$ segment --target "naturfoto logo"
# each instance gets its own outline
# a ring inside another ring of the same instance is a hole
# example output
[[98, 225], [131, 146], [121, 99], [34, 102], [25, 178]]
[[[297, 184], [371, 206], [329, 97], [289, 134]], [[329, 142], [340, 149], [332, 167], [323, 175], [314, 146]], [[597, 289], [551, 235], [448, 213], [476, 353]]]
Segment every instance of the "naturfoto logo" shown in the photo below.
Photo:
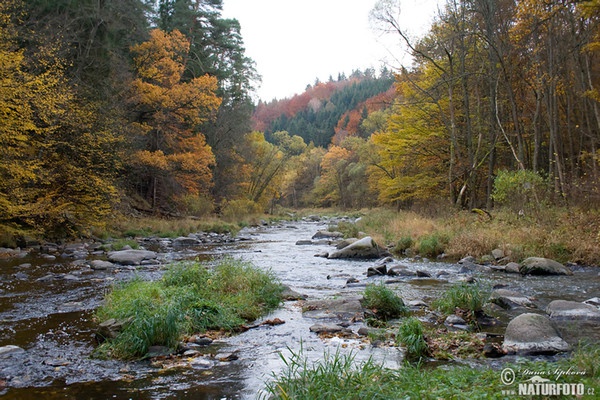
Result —
[[[522, 370], [517, 370], [520, 376], [528, 378], [517, 384], [517, 388], [513, 387], [501, 390], [503, 395], [530, 395], [553, 396], [573, 396], [594, 395], [594, 389], [590, 388], [586, 391], [585, 385], [581, 383], [558, 383], [553, 381], [565, 376], [584, 376], [586, 371], [580, 371], [570, 368], [567, 370], [558, 369], [549, 371], [533, 371], [528, 369]], [[513, 368], [506, 368], [501, 371], [500, 379], [505, 386], [513, 386], [516, 382], [517, 378], [517, 374]]]

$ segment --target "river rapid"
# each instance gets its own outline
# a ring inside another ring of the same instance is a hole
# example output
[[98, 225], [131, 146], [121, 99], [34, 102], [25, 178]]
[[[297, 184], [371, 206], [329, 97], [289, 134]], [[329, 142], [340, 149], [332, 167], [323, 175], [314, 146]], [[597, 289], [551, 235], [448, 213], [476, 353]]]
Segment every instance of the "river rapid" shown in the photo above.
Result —
[[[379, 282], [390, 277], [366, 277], [366, 271], [375, 261], [328, 259], [314, 255], [331, 251], [333, 247], [322, 241], [309, 245], [295, 245], [299, 241], [310, 239], [317, 231], [327, 229], [331, 220], [306, 220], [244, 229], [240, 234], [244, 239], [225, 244], [212, 244], [171, 250], [161, 255], [162, 263], [138, 268], [125, 267], [114, 270], [93, 270], [86, 266], [86, 260], [36, 254], [0, 259], [0, 346], [14, 345], [23, 350], [0, 356], [0, 394], [7, 399], [252, 399], [263, 396], [265, 384], [285, 368], [285, 359], [298, 352], [311, 361], [322, 358], [325, 353], [352, 352], [358, 363], [371, 357], [394, 369], [401, 366], [403, 355], [399, 347], [373, 346], [364, 337], [322, 338], [308, 329], [317, 322], [327, 320], [327, 315], [302, 315], [302, 302], [288, 301], [263, 320], [279, 319], [286, 322], [279, 325], [262, 325], [231, 337], [215, 341], [204, 350], [210, 363], [190, 363], [168, 368], [148, 360], [133, 362], [99, 360], [89, 357], [96, 345], [94, 335], [97, 325], [93, 318], [94, 312], [114, 283], [139, 275], [146, 279], [159, 279], [167, 262], [183, 259], [211, 260], [226, 256], [243, 259], [262, 269], [271, 270], [282, 283], [311, 300], [360, 297], [365, 284]], [[572, 276], [524, 276], [499, 272], [474, 272], [475, 279], [490, 286], [499, 284], [532, 297], [541, 311], [554, 299], [582, 301], [598, 295], [598, 269], [578, 266]], [[426, 271], [431, 277], [403, 277], [389, 284], [406, 301], [421, 300], [428, 304], [453, 283], [464, 278], [459, 264], [403, 259], [396, 261], [411, 270]], [[500, 331], [514, 314], [508, 311], [500, 317]], [[346, 324], [354, 333], [365, 323], [358, 321]], [[235, 354], [230, 361], [219, 361], [218, 354]], [[598, 332], [585, 332], [587, 336], [599, 341]], [[87, 258], [104, 258], [99, 250]], [[359, 282], [348, 286], [351, 277]]]

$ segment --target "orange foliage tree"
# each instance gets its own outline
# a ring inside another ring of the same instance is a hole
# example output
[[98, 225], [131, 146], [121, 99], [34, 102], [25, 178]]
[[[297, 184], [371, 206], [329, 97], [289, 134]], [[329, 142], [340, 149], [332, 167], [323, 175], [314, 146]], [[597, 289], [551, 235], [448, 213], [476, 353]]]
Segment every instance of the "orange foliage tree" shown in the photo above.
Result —
[[156, 29], [151, 31], [149, 40], [132, 48], [135, 69], [137, 76], [131, 84], [131, 92], [130, 103], [133, 107], [134, 115], [130, 129], [135, 147], [131, 162], [134, 183], [138, 193], [150, 203], [153, 210], [167, 206], [168, 202], [186, 196], [197, 196], [207, 192], [211, 185], [212, 175], [211, 168], [214, 163], [214, 156], [210, 147], [206, 143], [204, 135], [198, 130], [199, 126], [213, 116], [222, 101], [216, 95], [217, 79], [207, 75], [184, 81], [183, 76], [190, 45], [185, 36], [176, 30], [169, 33]]

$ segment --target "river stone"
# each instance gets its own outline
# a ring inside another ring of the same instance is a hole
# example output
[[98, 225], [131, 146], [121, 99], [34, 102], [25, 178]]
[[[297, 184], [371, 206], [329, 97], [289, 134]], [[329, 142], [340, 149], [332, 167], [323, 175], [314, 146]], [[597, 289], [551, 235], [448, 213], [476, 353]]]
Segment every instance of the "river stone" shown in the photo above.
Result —
[[506, 329], [503, 346], [503, 350], [508, 353], [527, 354], [552, 354], [571, 350], [569, 344], [561, 338], [554, 325], [550, 319], [543, 315], [531, 313], [526, 313], [518, 316], [510, 321]]
[[313, 300], [305, 302], [303, 306], [303, 317], [322, 319], [332, 319], [336, 318], [341, 319], [350, 319], [358, 315], [362, 315], [364, 310], [360, 301], [358, 298], [344, 298], [340, 299], [335, 299]]
[[373, 266], [375, 267], [369, 267], [367, 271], [367, 277], [376, 276], [382, 276], [387, 274], [387, 267], [384, 263], [383, 265]]
[[285, 301], [306, 300], [307, 296], [303, 294], [301, 294], [293, 290], [288, 286], [283, 285], [283, 291], [281, 294], [282, 299]]
[[339, 232], [335, 232], [329, 231], [321, 230], [312, 236], [313, 241], [315, 239], [338, 239], [343, 238], [343, 233]]
[[572, 272], [568, 269], [562, 264], [556, 261], [550, 259], [537, 257], [529, 257], [523, 261], [520, 269], [520, 273], [524, 275], [572, 275]]
[[337, 333], [342, 331], [345, 329], [341, 326], [336, 324], [324, 324], [318, 323], [320, 324], [315, 324], [310, 327], [309, 330], [314, 333], [320, 334], [321, 333]]
[[202, 243], [201, 241], [195, 238], [191, 237], [180, 237], [173, 239], [172, 243], [174, 247], [181, 247], [194, 246], [198, 245]]
[[519, 264], [515, 262], [510, 262], [505, 266], [504, 271], [508, 273], [519, 273], [521, 268], [520, 264]]
[[369, 259], [381, 257], [384, 253], [371, 237], [368, 236], [357, 241], [342, 249], [333, 252], [328, 255], [328, 259], [346, 259], [350, 258]]
[[499, 249], [495, 249], [493, 250], [492, 250], [491, 254], [496, 261], [501, 259], [505, 257], [505, 254], [503, 250]]
[[100, 343], [107, 339], [115, 339], [118, 335], [129, 322], [131, 322], [132, 318], [117, 320], [111, 318], [99, 324], [96, 334], [96, 338]]
[[586, 304], [598, 307], [600, 307], [600, 299], [599, 297], [595, 297], [584, 301], [583, 303]]
[[394, 266], [389, 268], [387, 272], [388, 276], [416, 276], [416, 272], [408, 269], [406, 266], [402, 265], [396, 265]]
[[114, 264], [108, 261], [100, 260], [92, 260], [90, 263], [90, 267], [94, 270], [105, 270], [110, 269], [114, 267]]
[[519, 307], [536, 308], [535, 304], [531, 300], [531, 299], [520, 293], [513, 291], [505, 289], [496, 289], [491, 293], [489, 301], [500, 306], [505, 309], [513, 309]]
[[360, 239], [354, 238], [348, 238], [339, 242], [335, 247], [339, 250], [344, 248], [354, 243]]
[[549, 315], [551, 319], [572, 320], [589, 320], [600, 321], [600, 309], [594, 306], [587, 304], [574, 301], [558, 300], [554, 300], [547, 306], [546, 311]]
[[155, 252], [146, 250], [122, 250], [120, 251], [113, 251], [108, 253], [108, 257], [109, 261], [120, 264], [125, 265], [139, 265], [143, 261], [148, 260], [152, 260], [156, 259], [157, 255]]
[[5, 357], [12, 354], [16, 354], [25, 352], [25, 350], [15, 345], [6, 345], [0, 347], [0, 357]]

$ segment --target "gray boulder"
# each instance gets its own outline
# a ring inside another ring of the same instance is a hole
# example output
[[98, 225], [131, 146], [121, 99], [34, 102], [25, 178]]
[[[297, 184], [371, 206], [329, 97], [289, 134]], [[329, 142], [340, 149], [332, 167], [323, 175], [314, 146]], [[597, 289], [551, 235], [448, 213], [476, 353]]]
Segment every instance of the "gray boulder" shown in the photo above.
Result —
[[184, 247], [195, 246], [202, 244], [202, 243], [199, 239], [192, 237], [185, 237], [181, 236], [183, 237], [174, 238], [172, 243], [174, 247], [180, 248]]
[[551, 319], [572, 320], [581, 320], [600, 321], [600, 309], [592, 305], [587, 304], [574, 301], [558, 300], [554, 300], [547, 306], [546, 311]]
[[531, 313], [526, 313], [518, 316], [510, 321], [506, 329], [503, 346], [503, 350], [508, 353], [525, 354], [552, 354], [569, 351], [570, 347], [568, 343], [562, 339], [551, 320], [547, 317], [543, 315]]
[[345, 329], [341, 326], [336, 324], [328, 323], [323, 324], [319, 323], [320, 324], [314, 324], [308, 329], [312, 332], [317, 333], [336, 333], [341, 332]]
[[114, 264], [108, 261], [100, 260], [92, 260], [90, 263], [90, 267], [94, 270], [105, 270], [109, 269], [114, 268]]
[[505, 289], [496, 289], [491, 293], [489, 301], [500, 306], [505, 309], [513, 309], [519, 307], [536, 308], [535, 304], [526, 296], [520, 293], [513, 291]]
[[20, 347], [13, 345], [6, 345], [0, 347], [0, 358], [3, 358], [13, 354], [23, 353], [26, 351]]
[[388, 252], [382, 250], [370, 236], [367, 236], [343, 248], [333, 252], [328, 255], [328, 259], [346, 259], [351, 258], [368, 259], [379, 258]]
[[123, 265], [138, 265], [147, 260], [152, 260], [156, 259], [157, 255], [155, 252], [146, 250], [123, 250], [119, 251], [113, 251], [108, 253], [108, 259], [110, 262], [117, 263]]
[[550, 259], [537, 257], [529, 257], [523, 261], [520, 269], [520, 273], [524, 275], [572, 275], [572, 272], [562, 264], [556, 261]]
[[322, 319], [333, 319], [348, 320], [363, 315], [364, 310], [360, 301], [360, 298], [343, 298], [341, 299], [331, 299], [306, 301], [303, 306], [303, 317], [307, 318]]
[[339, 232], [335, 232], [329, 231], [321, 230], [312, 236], [313, 241], [314, 240], [319, 239], [339, 239], [343, 238], [343, 233]]

